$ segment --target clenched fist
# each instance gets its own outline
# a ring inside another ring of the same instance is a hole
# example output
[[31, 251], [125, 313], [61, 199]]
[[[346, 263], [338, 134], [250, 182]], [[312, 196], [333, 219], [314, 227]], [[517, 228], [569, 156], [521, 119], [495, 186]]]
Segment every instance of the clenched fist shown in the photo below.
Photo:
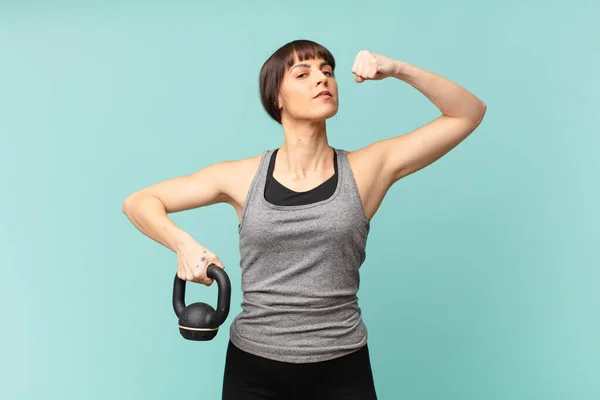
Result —
[[366, 80], [380, 80], [387, 77], [393, 76], [396, 72], [398, 68], [398, 61], [392, 59], [381, 55], [375, 54], [366, 50], [360, 50], [356, 56], [354, 63], [352, 67], [352, 71], [355, 75], [355, 82], [360, 83]]
[[223, 269], [225, 268], [223, 264], [215, 254], [206, 248], [200, 245], [193, 240], [189, 240], [178, 247], [176, 252], [178, 257], [177, 275], [180, 279], [203, 284], [207, 286], [211, 286], [214, 280], [207, 277], [206, 270], [211, 263]]

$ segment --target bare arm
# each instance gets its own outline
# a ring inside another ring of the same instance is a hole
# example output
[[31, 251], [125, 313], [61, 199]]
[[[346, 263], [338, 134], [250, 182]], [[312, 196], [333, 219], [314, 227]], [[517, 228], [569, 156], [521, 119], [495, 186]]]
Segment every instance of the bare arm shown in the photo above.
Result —
[[428, 98], [440, 111], [444, 116], [465, 119], [476, 125], [482, 120], [486, 107], [483, 102], [465, 88], [450, 80], [434, 73], [404, 62], [397, 61], [396, 66], [396, 71], [392, 76], [409, 84]]
[[211, 165], [192, 174], [167, 180], [153, 185], [131, 194], [125, 199], [122, 210], [137, 229], [145, 235], [173, 251], [177, 251], [178, 247], [193, 240], [189, 234], [178, 227], [167, 215], [171, 213], [228, 201], [228, 177], [231, 176], [232, 162], [222, 162]]
[[355, 81], [359, 83], [369, 80], [379, 80], [385, 78], [396, 78], [409, 84], [430, 100], [440, 111], [442, 115], [411, 132], [387, 139], [375, 142], [366, 149], [371, 157], [380, 163], [381, 176], [390, 186], [400, 179], [433, 163], [459, 144], [479, 126], [486, 112], [486, 104], [466, 89], [450, 80], [441, 76], [410, 64], [366, 51], [361, 51], [357, 55], [352, 71], [356, 74]]
[[158, 198], [152, 195], [138, 193], [130, 196], [125, 201], [123, 207], [123, 212], [137, 229], [145, 235], [173, 251], [177, 253], [177, 248], [186, 242], [192, 240], [189, 234], [180, 228], [168, 217], [165, 206]]
[[404, 135], [382, 141], [380, 144], [385, 162], [384, 170], [389, 182], [392, 183], [429, 165], [437, 160], [454, 148], [474, 131], [482, 121], [486, 111], [486, 104], [463, 87], [446, 78], [406, 63], [398, 62], [396, 72], [393, 76], [409, 84], [426, 96], [441, 111], [442, 115], [430, 122]]

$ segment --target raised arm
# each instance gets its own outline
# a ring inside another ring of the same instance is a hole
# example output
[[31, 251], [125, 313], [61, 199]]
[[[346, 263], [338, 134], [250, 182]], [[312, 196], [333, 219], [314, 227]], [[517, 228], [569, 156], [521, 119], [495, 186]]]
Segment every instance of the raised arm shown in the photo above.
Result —
[[479, 126], [486, 112], [486, 104], [463, 87], [441, 76], [404, 62], [368, 52], [359, 52], [352, 71], [356, 74], [355, 80], [360, 83], [366, 80], [376, 80], [391, 77], [402, 80], [417, 89], [438, 107], [442, 115], [409, 133], [376, 142], [369, 146], [369, 152], [380, 160], [383, 176], [390, 185], [402, 178], [427, 166], [440, 158], [456, 146], [468, 136]]

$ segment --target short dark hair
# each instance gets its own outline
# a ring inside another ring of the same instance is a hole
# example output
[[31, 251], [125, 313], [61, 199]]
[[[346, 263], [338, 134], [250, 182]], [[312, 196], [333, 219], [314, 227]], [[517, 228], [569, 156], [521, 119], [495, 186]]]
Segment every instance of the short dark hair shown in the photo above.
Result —
[[275, 51], [265, 62], [260, 70], [259, 79], [260, 96], [262, 104], [268, 114], [276, 121], [281, 124], [281, 114], [278, 105], [278, 99], [281, 82], [287, 69], [292, 67], [297, 56], [298, 61], [321, 58], [329, 64], [334, 72], [335, 68], [335, 60], [330, 51], [320, 44], [309, 40], [295, 40], [284, 45]]

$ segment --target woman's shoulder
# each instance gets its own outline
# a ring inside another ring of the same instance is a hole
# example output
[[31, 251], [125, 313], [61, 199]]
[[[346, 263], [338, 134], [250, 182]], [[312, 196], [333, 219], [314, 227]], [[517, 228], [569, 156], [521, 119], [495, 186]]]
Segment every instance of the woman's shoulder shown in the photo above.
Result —
[[266, 152], [265, 151], [258, 154], [249, 156], [244, 158], [237, 159], [233, 161], [231, 161], [232, 165], [239, 169], [241, 173], [253, 167], [258, 167], [260, 163], [261, 159]]
[[228, 165], [227, 170], [227, 178], [226, 191], [231, 203], [237, 208], [244, 204], [247, 194], [253, 179], [257, 172], [262, 158], [266, 151], [264, 151], [258, 154], [233, 160], [224, 161]]

